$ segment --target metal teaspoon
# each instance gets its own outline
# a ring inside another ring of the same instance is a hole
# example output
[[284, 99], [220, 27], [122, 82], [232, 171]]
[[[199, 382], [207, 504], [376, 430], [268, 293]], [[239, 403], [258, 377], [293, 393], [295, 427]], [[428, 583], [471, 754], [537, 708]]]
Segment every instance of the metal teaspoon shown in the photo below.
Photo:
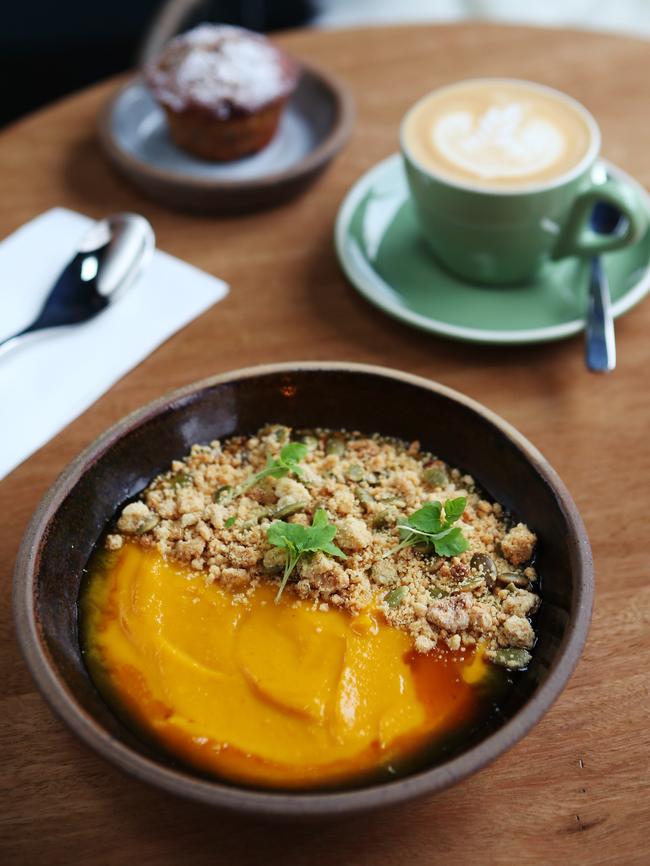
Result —
[[[608, 281], [599, 255], [593, 255], [590, 261], [590, 273], [589, 296], [585, 332], [585, 358], [588, 369], [594, 372], [610, 372], [616, 368], [616, 351], [613, 316], [611, 310], [611, 301]], [[619, 210], [604, 202], [599, 202], [594, 207], [591, 218], [591, 226], [598, 234], [611, 234], [620, 231], [625, 219]]]
[[30, 335], [52, 328], [80, 324], [93, 318], [126, 292], [149, 261], [155, 247], [155, 235], [149, 222], [142, 216], [132, 213], [116, 213], [96, 222], [83, 237], [74, 256], [58, 277], [34, 321], [17, 333], [0, 341], [0, 355], [19, 345]]

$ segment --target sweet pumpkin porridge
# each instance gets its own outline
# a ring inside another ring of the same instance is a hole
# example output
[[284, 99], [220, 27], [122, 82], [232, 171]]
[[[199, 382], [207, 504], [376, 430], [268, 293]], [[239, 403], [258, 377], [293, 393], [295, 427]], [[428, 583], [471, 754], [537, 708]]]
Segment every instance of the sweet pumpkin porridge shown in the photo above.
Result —
[[94, 559], [81, 601], [82, 640], [89, 670], [107, 699], [140, 731], [175, 756], [200, 769], [241, 783], [290, 788], [344, 784], [415, 767], [418, 755], [442, 754], [450, 736], [478, 722], [499, 691], [530, 663], [536, 636], [530, 619], [540, 604], [534, 560], [536, 536], [481, 492], [474, 479], [420, 449], [419, 443], [329, 430], [302, 432], [273, 424], [252, 435], [197, 445], [123, 509]]

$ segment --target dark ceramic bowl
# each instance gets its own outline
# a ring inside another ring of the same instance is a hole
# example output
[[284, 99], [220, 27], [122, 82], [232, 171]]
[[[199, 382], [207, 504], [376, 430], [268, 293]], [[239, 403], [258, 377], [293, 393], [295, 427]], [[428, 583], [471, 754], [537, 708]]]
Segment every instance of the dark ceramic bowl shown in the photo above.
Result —
[[[183, 389], [140, 409], [111, 428], [68, 466], [41, 503], [22, 542], [15, 570], [14, 607], [17, 632], [25, 659], [45, 699], [78, 736], [107, 759], [138, 778], [188, 798], [239, 812], [294, 818], [347, 814], [395, 803], [441, 790], [478, 770], [519, 740], [543, 715], [563, 689], [577, 661], [588, 631], [593, 591], [592, 561], [588, 539], [578, 512], [565, 486], [537, 450], [508, 424], [465, 396], [427, 380], [381, 368], [337, 363], [304, 363], [255, 368], [222, 375]], [[535, 529], [539, 537], [537, 564], [543, 580], [543, 602], [537, 623], [539, 638], [529, 670], [517, 678], [499, 723], [451, 753], [445, 762], [389, 782], [338, 792], [288, 793], [247, 789], [206, 778], [140, 740], [114, 716], [95, 688], [83, 664], [78, 640], [77, 601], [83, 570], [102, 531], [121, 503], [138, 492], [174, 459], [187, 453], [193, 443], [255, 430], [269, 420], [299, 427], [340, 427], [421, 440], [423, 446], [473, 475], [491, 495]]]

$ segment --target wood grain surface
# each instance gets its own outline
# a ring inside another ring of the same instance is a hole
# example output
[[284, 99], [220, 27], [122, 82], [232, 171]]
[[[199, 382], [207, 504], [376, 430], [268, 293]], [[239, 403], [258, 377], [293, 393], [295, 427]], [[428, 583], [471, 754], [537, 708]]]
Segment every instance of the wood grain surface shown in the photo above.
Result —
[[[650, 45], [632, 39], [568, 32], [466, 25], [291, 33], [280, 41], [298, 55], [325, 64], [348, 81], [357, 99], [358, 119], [352, 141], [332, 168], [305, 197], [271, 212], [228, 220], [187, 216], [162, 209], [139, 196], [108, 168], [94, 133], [97, 110], [117, 82], [104, 83], [30, 117], [0, 134], [0, 237], [51, 206], [64, 205], [97, 217], [115, 209], [139, 210], [153, 222], [160, 247], [230, 281], [231, 295], [165, 344], [0, 485], [0, 683], [0, 862], [10, 864], [257, 864], [290, 866], [428, 864], [647, 864], [650, 860], [648, 772], [650, 768], [650, 583], [648, 575], [648, 488], [650, 464], [648, 386], [650, 300], [617, 322], [619, 368], [609, 377], [597, 378], [584, 371], [581, 340], [517, 349], [471, 347], [415, 332], [381, 315], [356, 295], [341, 275], [332, 246], [333, 220], [344, 193], [363, 171], [396, 149], [398, 121], [410, 103], [433, 86], [471, 75], [502, 75], [529, 78], [569, 91], [593, 112], [602, 126], [605, 155], [650, 186], [650, 147], [647, 140]], [[591, 634], [581, 662], [562, 698], [524, 741], [486, 770], [439, 796], [383, 815], [318, 826], [272, 826], [226, 817], [172, 798], [126, 778], [82, 746], [50, 712], [37, 693], [16, 648], [10, 612], [11, 572], [19, 541], [36, 503], [70, 458], [119, 417], [161, 393], [210, 374], [260, 362], [300, 359], [350, 360], [385, 364], [436, 379], [481, 401], [515, 425], [541, 449], [571, 489], [592, 538], [597, 572], [597, 597]]]

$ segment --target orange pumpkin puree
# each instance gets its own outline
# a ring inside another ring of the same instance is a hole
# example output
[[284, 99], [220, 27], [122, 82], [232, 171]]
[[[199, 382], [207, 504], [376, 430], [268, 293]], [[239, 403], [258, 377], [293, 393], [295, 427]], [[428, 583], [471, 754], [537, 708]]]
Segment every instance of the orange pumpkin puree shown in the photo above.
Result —
[[486, 666], [478, 654], [464, 660], [448, 651], [436, 656], [412, 653], [409, 635], [382, 622], [381, 615], [370, 611], [354, 618], [339, 610], [320, 611], [285, 595], [279, 605], [273, 604], [274, 586], [259, 586], [252, 598], [243, 602], [216, 584], [207, 584], [201, 574], [130, 542], [121, 550], [113, 567], [93, 575], [81, 604], [86, 655], [90, 672], [140, 729], [173, 754], [204, 771], [253, 784], [288, 787], [315, 786], [358, 775], [409, 754], [471, 714], [475, 702], [473, 684], [483, 677]]

